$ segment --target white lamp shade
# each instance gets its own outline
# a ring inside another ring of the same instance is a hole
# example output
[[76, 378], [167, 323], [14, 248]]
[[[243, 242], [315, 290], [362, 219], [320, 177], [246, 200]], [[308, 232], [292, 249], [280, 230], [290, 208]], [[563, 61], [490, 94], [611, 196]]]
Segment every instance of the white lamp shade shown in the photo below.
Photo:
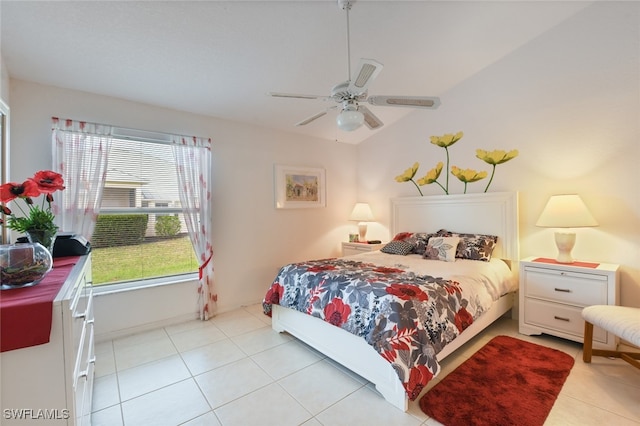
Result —
[[364, 115], [360, 112], [354, 109], [344, 109], [336, 118], [338, 128], [344, 131], [353, 131], [361, 127], [364, 122]]
[[360, 222], [369, 221], [373, 221], [374, 219], [370, 206], [366, 203], [356, 203], [351, 213], [349, 220], [354, 221], [362, 221]]
[[539, 227], [564, 228], [591, 227], [599, 225], [588, 209], [581, 198], [576, 194], [568, 194], [566, 195], [557, 195], [551, 196], [546, 205], [536, 224]]

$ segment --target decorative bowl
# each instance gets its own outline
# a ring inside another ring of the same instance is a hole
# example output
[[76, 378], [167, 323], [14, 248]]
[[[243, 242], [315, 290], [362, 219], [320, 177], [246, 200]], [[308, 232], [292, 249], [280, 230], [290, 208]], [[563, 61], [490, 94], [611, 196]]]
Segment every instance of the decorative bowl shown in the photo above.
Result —
[[45, 247], [38, 243], [19, 243], [8, 245], [0, 245], [0, 286], [1, 290], [20, 288], [34, 285], [40, 282], [52, 268], [52, 258], [50, 253]]

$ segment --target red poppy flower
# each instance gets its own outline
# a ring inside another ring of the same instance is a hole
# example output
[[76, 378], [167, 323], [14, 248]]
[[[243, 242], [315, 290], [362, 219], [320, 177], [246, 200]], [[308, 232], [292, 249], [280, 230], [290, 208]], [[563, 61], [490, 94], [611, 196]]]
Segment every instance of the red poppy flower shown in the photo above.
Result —
[[32, 179], [37, 185], [41, 193], [49, 194], [59, 190], [65, 190], [64, 181], [62, 175], [58, 173], [48, 170], [44, 170], [36, 173]]
[[424, 388], [433, 377], [433, 374], [429, 371], [427, 367], [423, 365], [419, 365], [411, 369], [409, 379], [404, 385], [410, 400], [415, 400]]
[[392, 284], [386, 288], [386, 292], [396, 296], [403, 300], [407, 300], [416, 299], [420, 301], [428, 301], [428, 295], [417, 286], [413, 285], [405, 284]]
[[471, 314], [463, 307], [455, 314], [455, 324], [460, 333], [463, 331], [473, 323], [473, 318]]
[[344, 304], [342, 300], [338, 298], [334, 298], [329, 304], [325, 306], [324, 310], [325, 320], [331, 324], [339, 327], [346, 321], [351, 312], [351, 309], [349, 305]]
[[29, 179], [21, 184], [10, 182], [0, 186], [0, 202], [9, 202], [19, 197], [38, 197], [41, 193], [37, 184], [31, 179]]

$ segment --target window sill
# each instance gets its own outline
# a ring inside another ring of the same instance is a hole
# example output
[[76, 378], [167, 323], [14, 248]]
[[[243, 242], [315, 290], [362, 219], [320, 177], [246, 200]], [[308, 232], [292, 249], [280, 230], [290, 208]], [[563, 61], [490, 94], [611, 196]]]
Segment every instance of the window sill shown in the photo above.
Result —
[[117, 284], [108, 284], [93, 286], [93, 292], [94, 296], [98, 296], [103, 295], [119, 293], [169, 285], [173, 285], [188, 282], [198, 282], [198, 273], [193, 273], [172, 277], [166, 277], [129, 282]]

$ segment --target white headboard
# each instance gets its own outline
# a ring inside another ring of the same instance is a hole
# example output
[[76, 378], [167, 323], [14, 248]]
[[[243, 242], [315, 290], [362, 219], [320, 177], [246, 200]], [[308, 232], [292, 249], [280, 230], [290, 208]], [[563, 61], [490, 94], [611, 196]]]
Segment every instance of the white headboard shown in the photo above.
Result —
[[495, 192], [493, 193], [445, 195], [433, 196], [395, 198], [391, 200], [391, 225], [392, 237], [399, 232], [435, 232], [442, 229], [460, 233], [470, 233], [494, 235], [498, 236], [498, 242], [492, 256], [515, 261], [519, 260], [518, 215], [518, 192]]

